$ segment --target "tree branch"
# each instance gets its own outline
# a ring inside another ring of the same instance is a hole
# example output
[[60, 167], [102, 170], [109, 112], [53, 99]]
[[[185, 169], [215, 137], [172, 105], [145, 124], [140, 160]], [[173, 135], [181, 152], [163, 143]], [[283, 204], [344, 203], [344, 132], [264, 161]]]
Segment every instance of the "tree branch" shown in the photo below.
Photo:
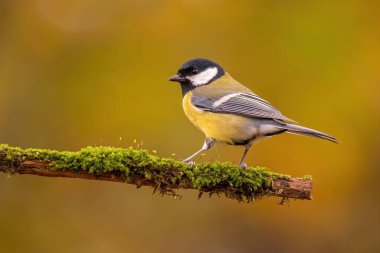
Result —
[[304, 199], [311, 200], [312, 181], [309, 177], [299, 178], [294, 178], [269, 171], [264, 168], [251, 168], [245, 169], [226, 163], [200, 164], [192, 166], [167, 158], [160, 158], [150, 154], [144, 150], [140, 150], [105, 147], [88, 147], [77, 152], [73, 152], [36, 149], [23, 149], [0, 145], [0, 172], [15, 174], [27, 174], [51, 177], [62, 177], [121, 182], [137, 185], [138, 188], [142, 186], [151, 186], [156, 191], [163, 195], [167, 194], [178, 196], [173, 190], [178, 189], [196, 189], [200, 192], [199, 197], [205, 192], [211, 194], [223, 194], [228, 197], [240, 201], [252, 201], [263, 196], [277, 196], [285, 198]]

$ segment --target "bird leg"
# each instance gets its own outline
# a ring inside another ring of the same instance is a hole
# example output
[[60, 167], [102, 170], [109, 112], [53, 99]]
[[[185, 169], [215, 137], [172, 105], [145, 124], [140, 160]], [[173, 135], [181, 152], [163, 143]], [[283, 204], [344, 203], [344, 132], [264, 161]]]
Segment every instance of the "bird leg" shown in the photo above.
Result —
[[183, 160], [182, 162], [192, 164], [194, 163], [191, 160], [200, 153], [204, 151], [209, 150], [213, 145], [215, 140], [211, 138], [207, 137], [201, 149], [196, 152], [189, 157]]
[[245, 150], [241, 159], [239, 163], [239, 167], [246, 168], [247, 168], [247, 164], [246, 164], [243, 162], [248, 152], [252, 145], [252, 143], [248, 143], [250, 144], [245, 145]]

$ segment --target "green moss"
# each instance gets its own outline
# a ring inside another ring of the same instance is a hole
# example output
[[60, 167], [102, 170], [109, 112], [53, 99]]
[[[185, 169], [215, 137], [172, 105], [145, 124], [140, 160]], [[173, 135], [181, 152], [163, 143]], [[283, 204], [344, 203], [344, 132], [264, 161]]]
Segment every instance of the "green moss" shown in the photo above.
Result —
[[306, 175], [302, 177], [302, 179], [307, 180], [312, 180], [312, 176], [310, 175]]
[[121, 148], [105, 147], [86, 147], [77, 152], [60, 151], [40, 149], [22, 149], [0, 144], [0, 167], [6, 167], [13, 168], [16, 172], [23, 160], [39, 160], [48, 162], [57, 170], [65, 170], [84, 171], [98, 175], [105, 173], [109, 173], [121, 176], [127, 181], [137, 178], [142, 178], [154, 182], [158, 191], [162, 194], [175, 194], [173, 189], [182, 187], [199, 189], [201, 193], [208, 192], [211, 194], [218, 194], [223, 193], [228, 197], [236, 199], [240, 201], [245, 200], [253, 202], [254, 198], [262, 195], [269, 190], [272, 178], [288, 178], [288, 176], [271, 172], [262, 167], [242, 169], [229, 163], [216, 163], [198, 164], [191, 166], [169, 158], [161, 158], [151, 154], [144, 150], [137, 150], [130, 148], [125, 149]]

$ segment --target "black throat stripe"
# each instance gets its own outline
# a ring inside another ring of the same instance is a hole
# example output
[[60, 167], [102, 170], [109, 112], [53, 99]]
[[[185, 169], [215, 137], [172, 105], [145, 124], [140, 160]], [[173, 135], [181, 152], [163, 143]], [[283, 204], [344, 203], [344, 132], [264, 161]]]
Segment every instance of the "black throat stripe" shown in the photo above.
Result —
[[183, 98], [189, 91], [195, 90], [193, 89], [197, 88], [189, 83], [181, 83], [182, 94]]

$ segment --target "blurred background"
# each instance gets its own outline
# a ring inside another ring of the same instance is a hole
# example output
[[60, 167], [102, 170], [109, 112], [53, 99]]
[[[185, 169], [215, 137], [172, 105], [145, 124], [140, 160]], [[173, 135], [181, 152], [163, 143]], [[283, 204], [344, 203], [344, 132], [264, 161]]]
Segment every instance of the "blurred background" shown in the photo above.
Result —
[[[107, 145], [119, 147], [140, 146], [163, 157], [184, 158], [201, 147], [204, 136], [187, 119], [182, 110], [180, 86], [166, 81], [184, 61], [197, 57], [209, 58], [219, 63], [238, 80], [280, 109], [287, 116], [305, 125], [336, 136], [342, 143], [338, 145], [316, 139], [285, 134], [257, 144], [249, 153], [247, 163], [252, 166], [265, 166], [275, 171], [295, 176], [312, 175], [314, 180], [314, 201], [292, 201], [289, 207], [277, 205], [277, 198], [267, 198], [251, 204], [241, 204], [223, 197], [203, 198], [198, 201], [196, 191], [180, 191], [182, 200], [154, 195], [149, 187], [137, 190], [134, 186], [114, 183], [67, 179], [0, 175], [0, 252], [260, 252], [380, 252], [380, 216], [379, 191], [376, 185], [380, 175], [379, 141], [380, 111], [380, 3], [375, 1], [238, 1], [207, 0], [156, 1], [142, 0], [127, 1], [77, 0], [1, 0], [0, 8], [0, 142], [15, 146], [75, 151], [89, 145]], [[218, 160], [238, 162], [243, 148], [220, 145], [196, 161], [203, 162]]]

